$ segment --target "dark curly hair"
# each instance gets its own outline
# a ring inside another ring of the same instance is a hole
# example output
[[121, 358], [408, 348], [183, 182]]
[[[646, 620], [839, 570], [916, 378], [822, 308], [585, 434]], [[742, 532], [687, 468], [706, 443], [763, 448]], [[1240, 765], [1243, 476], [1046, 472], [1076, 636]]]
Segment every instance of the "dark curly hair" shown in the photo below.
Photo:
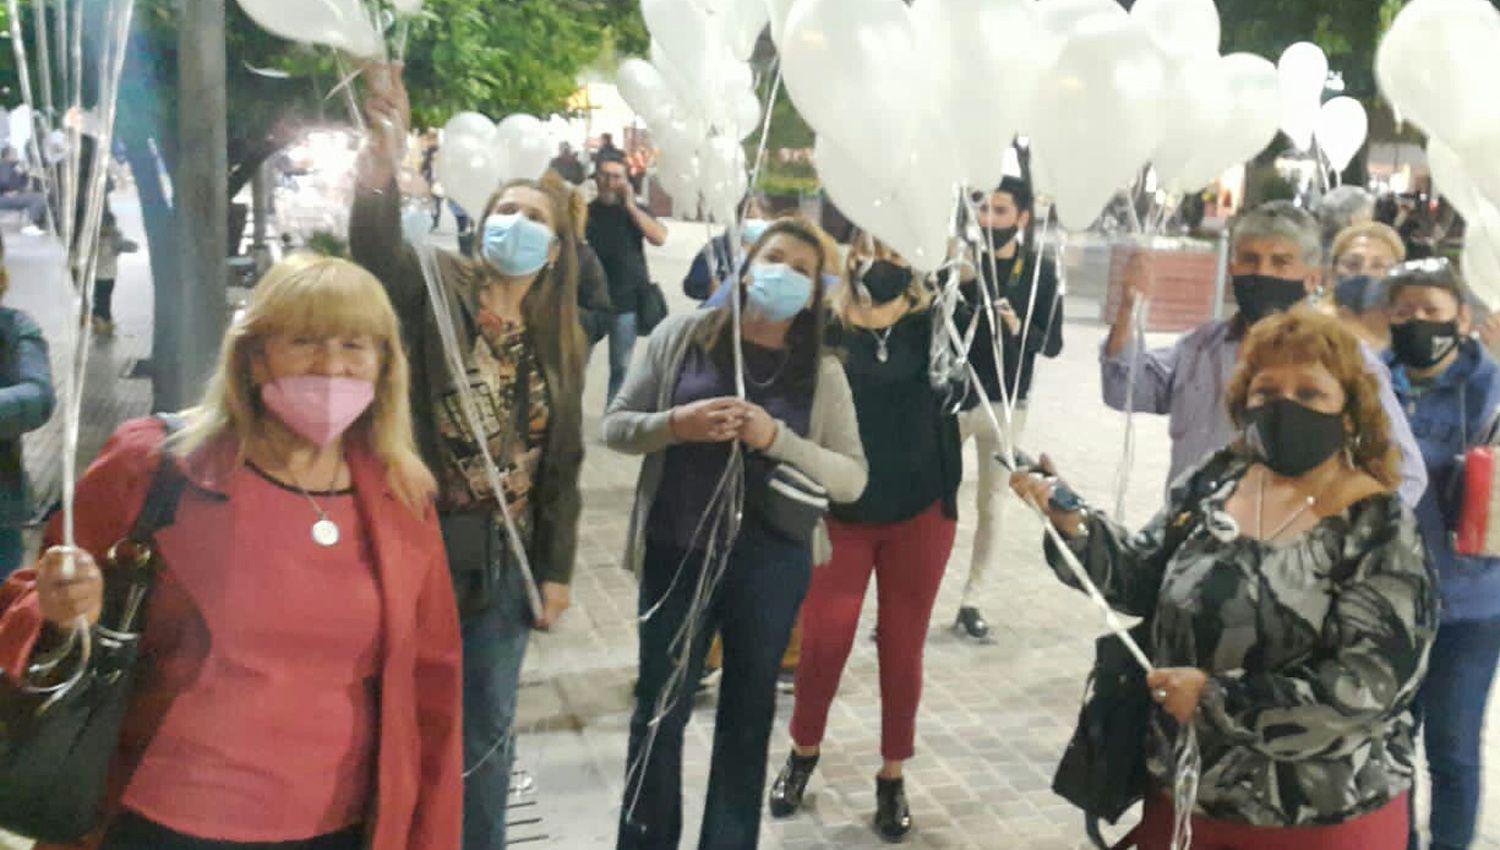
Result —
[[1347, 445], [1355, 467], [1369, 474], [1387, 488], [1394, 488], [1399, 481], [1399, 455], [1392, 441], [1387, 416], [1380, 402], [1378, 382], [1368, 369], [1358, 340], [1337, 319], [1308, 308], [1300, 308], [1259, 321], [1250, 329], [1243, 342], [1240, 359], [1227, 390], [1226, 399], [1231, 420], [1238, 428], [1244, 425], [1250, 387], [1257, 374], [1268, 367], [1321, 363], [1345, 390], [1346, 405], [1343, 411], [1351, 428]]

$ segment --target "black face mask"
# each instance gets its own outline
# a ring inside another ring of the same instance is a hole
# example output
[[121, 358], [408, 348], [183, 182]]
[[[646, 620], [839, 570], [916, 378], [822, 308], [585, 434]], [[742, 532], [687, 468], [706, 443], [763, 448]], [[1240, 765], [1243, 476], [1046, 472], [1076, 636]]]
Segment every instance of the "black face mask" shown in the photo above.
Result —
[[1334, 295], [1336, 305], [1357, 314], [1362, 314], [1372, 309], [1379, 293], [1379, 281], [1368, 275], [1360, 275], [1340, 279], [1335, 286]]
[[1286, 477], [1299, 477], [1322, 464], [1343, 446], [1346, 439], [1343, 415], [1315, 411], [1293, 400], [1282, 398], [1246, 411], [1245, 440], [1252, 453], [1276, 474]]
[[1457, 321], [1442, 322], [1413, 319], [1401, 324], [1391, 325], [1392, 352], [1398, 362], [1416, 369], [1428, 369], [1438, 364], [1458, 346], [1460, 338]]
[[875, 305], [883, 305], [895, 300], [905, 293], [910, 287], [913, 277], [912, 269], [900, 266], [887, 260], [876, 260], [865, 270], [860, 279], [862, 285]]
[[1019, 230], [1017, 226], [1002, 228], [986, 228], [982, 230], [985, 240], [983, 249], [998, 251], [1004, 248], [1017, 238]]
[[1288, 310], [1307, 297], [1307, 290], [1303, 281], [1260, 275], [1235, 275], [1233, 279], [1233, 294], [1241, 315], [1250, 326], [1270, 315]]

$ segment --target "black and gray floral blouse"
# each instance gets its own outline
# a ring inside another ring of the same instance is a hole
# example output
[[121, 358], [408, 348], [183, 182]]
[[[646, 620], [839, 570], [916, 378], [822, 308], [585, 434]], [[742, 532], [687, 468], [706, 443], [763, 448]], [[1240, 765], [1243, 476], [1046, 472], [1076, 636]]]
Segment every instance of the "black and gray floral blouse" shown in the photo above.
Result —
[[[1411, 787], [1414, 725], [1409, 708], [1422, 678], [1438, 621], [1436, 590], [1413, 514], [1393, 494], [1368, 497], [1297, 537], [1271, 544], [1248, 537], [1209, 533], [1203, 518], [1220, 510], [1250, 465], [1226, 449], [1171, 489], [1168, 506], [1136, 535], [1100, 515], [1090, 515], [1088, 535], [1072, 547], [1111, 605], [1126, 615], [1152, 616], [1150, 656], [1158, 667], [1197, 667], [1211, 674], [1196, 720], [1203, 765], [1197, 808], [1211, 818], [1269, 827], [1337, 824], [1381, 808]], [[1164, 787], [1171, 787], [1171, 722], [1160, 717], [1148, 747], [1150, 775]], [[1077, 584], [1055, 550], [1049, 559], [1064, 583]], [[1165, 553], [1169, 524], [1181, 524], [1180, 546]]]

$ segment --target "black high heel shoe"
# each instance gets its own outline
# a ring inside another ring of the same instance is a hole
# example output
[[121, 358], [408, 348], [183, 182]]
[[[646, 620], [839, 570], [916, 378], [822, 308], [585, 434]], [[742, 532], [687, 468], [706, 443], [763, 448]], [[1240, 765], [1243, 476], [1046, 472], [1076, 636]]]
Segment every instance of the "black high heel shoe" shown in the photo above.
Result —
[[965, 606], [960, 608], [955, 625], [955, 629], [975, 640], [983, 640], [987, 638], [991, 631], [990, 627], [979, 610], [971, 606]]
[[912, 829], [912, 821], [908, 803], [904, 790], [904, 778], [888, 779], [877, 776], [877, 809], [874, 820], [875, 831], [886, 841], [892, 843], [903, 842]]
[[769, 794], [769, 810], [773, 817], [786, 818], [794, 814], [801, 808], [807, 785], [818, 763], [819, 755], [799, 756], [794, 750], [789, 756], [786, 763], [775, 779]]

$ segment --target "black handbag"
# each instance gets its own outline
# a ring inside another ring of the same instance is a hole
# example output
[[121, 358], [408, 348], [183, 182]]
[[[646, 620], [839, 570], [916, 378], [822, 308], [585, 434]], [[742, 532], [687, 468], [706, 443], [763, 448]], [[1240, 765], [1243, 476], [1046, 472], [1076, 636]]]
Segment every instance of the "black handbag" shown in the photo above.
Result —
[[[1113, 824], [1149, 791], [1146, 745], [1154, 705], [1149, 696], [1145, 672], [1121, 639], [1112, 634], [1096, 639], [1096, 653], [1076, 727], [1054, 774], [1053, 791], [1084, 811], [1087, 835], [1100, 850], [1112, 850], [1100, 834], [1100, 819]], [[1204, 466], [1189, 483], [1188, 508], [1172, 518], [1156, 558], [1166, 564], [1195, 528], [1200, 504], [1218, 487], [1231, 459], [1226, 453]], [[1128, 632], [1149, 656], [1151, 621], [1149, 617]], [[1132, 846], [1133, 833], [1113, 848]]]
[[829, 498], [826, 488], [789, 463], [779, 463], [769, 468], [762, 480], [747, 490], [747, 500], [754, 513], [771, 531], [794, 542], [811, 543], [815, 530], [829, 511]]
[[637, 333], [642, 336], [648, 336], [668, 315], [669, 311], [664, 292], [658, 284], [652, 282], [647, 284], [640, 292], [637, 314]]
[[[101, 821], [109, 769], [117, 751], [122, 722], [129, 707], [138, 669], [143, 618], [158, 564], [153, 542], [154, 534], [173, 523], [177, 504], [187, 482], [178, 466], [165, 453], [152, 478], [143, 506], [128, 535], [109, 550], [104, 612], [86, 640], [71, 640], [59, 661], [32, 665], [36, 676], [44, 675], [46, 666], [64, 672], [40, 693], [36, 682], [25, 688], [5, 678], [0, 684], [0, 827], [43, 841], [72, 844], [92, 832]], [[177, 429], [177, 422], [163, 417], [169, 434]]]

